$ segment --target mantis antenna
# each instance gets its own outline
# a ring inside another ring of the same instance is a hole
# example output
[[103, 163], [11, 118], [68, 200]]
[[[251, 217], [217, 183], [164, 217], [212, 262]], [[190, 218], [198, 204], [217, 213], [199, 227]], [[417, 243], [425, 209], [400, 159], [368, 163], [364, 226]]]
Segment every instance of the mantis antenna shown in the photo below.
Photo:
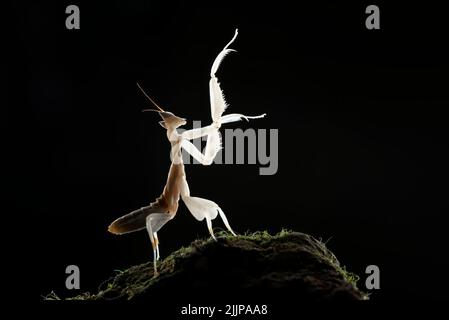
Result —
[[[144, 95], [148, 98], [151, 103], [157, 107], [160, 111], [165, 112], [158, 104], [154, 102], [151, 98], [142, 88], [137, 81], [136, 83], [138, 87]], [[142, 111], [148, 111], [148, 109], [144, 110]]]

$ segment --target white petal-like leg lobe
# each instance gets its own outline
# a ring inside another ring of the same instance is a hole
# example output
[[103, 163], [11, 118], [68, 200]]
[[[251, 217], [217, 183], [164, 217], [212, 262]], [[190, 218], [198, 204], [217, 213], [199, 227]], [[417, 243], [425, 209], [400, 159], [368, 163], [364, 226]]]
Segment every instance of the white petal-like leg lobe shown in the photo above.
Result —
[[210, 234], [215, 241], [217, 241], [213, 231], [212, 224], [212, 220], [217, 217], [217, 210], [218, 206], [213, 202], [209, 200], [196, 197], [184, 197], [183, 200], [189, 210], [195, 218], [199, 221], [206, 219], [207, 227]]
[[182, 197], [183, 200], [189, 210], [192, 214], [198, 221], [202, 221], [206, 217], [212, 220], [216, 218], [218, 214], [218, 205], [212, 201], [205, 199], [197, 197]]
[[207, 226], [210, 233], [212, 237], [216, 240], [212, 227], [212, 221], [216, 218], [219, 213], [222, 220], [228, 230], [235, 236], [236, 236], [229, 223], [226, 216], [222, 210], [215, 202], [205, 199], [197, 197], [184, 196], [182, 199], [194, 217], [199, 221], [206, 219]]

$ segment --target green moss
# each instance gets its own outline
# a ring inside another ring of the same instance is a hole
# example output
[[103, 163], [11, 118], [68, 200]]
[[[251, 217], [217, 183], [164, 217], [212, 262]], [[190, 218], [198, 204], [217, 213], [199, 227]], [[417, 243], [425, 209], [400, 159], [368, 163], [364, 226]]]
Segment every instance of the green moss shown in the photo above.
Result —
[[45, 300], [50, 301], [61, 300], [61, 299], [53, 290], [52, 292], [42, 297]]
[[[210, 259], [215, 259], [214, 255], [221, 256], [224, 251], [218, 254], [216, 250], [229, 250], [225, 252], [252, 252], [258, 255], [258, 264], [276, 265], [276, 259], [281, 259], [275, 255], [279, 252], [288, 252], [287, 259], [294, 259], [299, 254], [313, 258], [313, 269], [309, 275], [306, 269], [299, 272], [296, 260], [292, 267], [293, 269], [283, 274], [276, 270], [272, 270], [270, 274], [275, 275], [284, 281], [293, 273], [298, 278], [304, 278], [311, 274], [314, 279], [320, 278], [320, 274], [328, 270], [337, 277], [341, 278], [340, 282], [349, 284], [362, 299], [366, 299], [366, 295], [357, 289], [358, 276], [346, 270], [324, 243], [308, 235], [284, 229], [274, 235], [270, 235], [267, 231], [247, 232], [242, 235], [234, 236], [225, 231], [216, 232], [218, 243], [209, 237], [195, 240], [187, 247], [182, 247], [157, 263], [159, 276], [153, 277], [153, 263], [149, 262], [131, 267], [122, 271], [118, 270], [114, 275], [99, 286], [98, 293], [92, 294], [87, 293], [66, 299], [69, 300], [90, 300], [131, 299], [144, 293], [150, 289], [165, 285], [171, 281], [176, 285], [181, 281], [190, 281], [192, 269], [191, 267], [192, 261], [197, 261], [201, 258]], [[43, 298], [47, 300], [62, 300], [53, 292]], [[263, 273], [259, 276], [264, 277]]]

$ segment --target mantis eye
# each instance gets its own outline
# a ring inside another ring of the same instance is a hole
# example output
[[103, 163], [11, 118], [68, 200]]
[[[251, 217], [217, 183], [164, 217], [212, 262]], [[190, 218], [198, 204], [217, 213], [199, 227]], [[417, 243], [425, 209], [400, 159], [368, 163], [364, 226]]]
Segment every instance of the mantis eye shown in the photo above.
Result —
[[167, 129], [166, 124], [165, 126], [165, 121], [159, 121], [159, 123], [163, 128]]

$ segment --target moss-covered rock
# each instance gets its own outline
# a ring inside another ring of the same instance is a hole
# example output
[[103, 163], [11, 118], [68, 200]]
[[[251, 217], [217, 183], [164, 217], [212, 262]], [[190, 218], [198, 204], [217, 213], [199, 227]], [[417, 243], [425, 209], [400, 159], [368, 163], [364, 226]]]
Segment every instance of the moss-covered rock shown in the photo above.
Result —
[[[153, 264], [150, 262], [134, 266], [116, 275], [102, 284], [97, 294], [84, 294], [70, 299], [88, 300], [125, 299], [152, 297], [157, 290], [200, 289], [219, 289], [223, 291], [241, 289], [255, 289], [266, 290], [279, 288], [294, 291], [297, 298], [314, 299], [366, 299], [366, 295], [357, 289], [356, 284], [358, 277], [342, 268], [337, 259], [326, 247], [323, 243], [306, 234], [288, 231], [283, 231], [273, 236], [264, 231], [235, 237], [224, 232], [217, 234], [218, 242], [208, 239], [194, 241], [189, 247], [180, 249], [158, 263], [159, 277], [153, 277]], [[57, 298], [54, 294], [47, 299]]]

